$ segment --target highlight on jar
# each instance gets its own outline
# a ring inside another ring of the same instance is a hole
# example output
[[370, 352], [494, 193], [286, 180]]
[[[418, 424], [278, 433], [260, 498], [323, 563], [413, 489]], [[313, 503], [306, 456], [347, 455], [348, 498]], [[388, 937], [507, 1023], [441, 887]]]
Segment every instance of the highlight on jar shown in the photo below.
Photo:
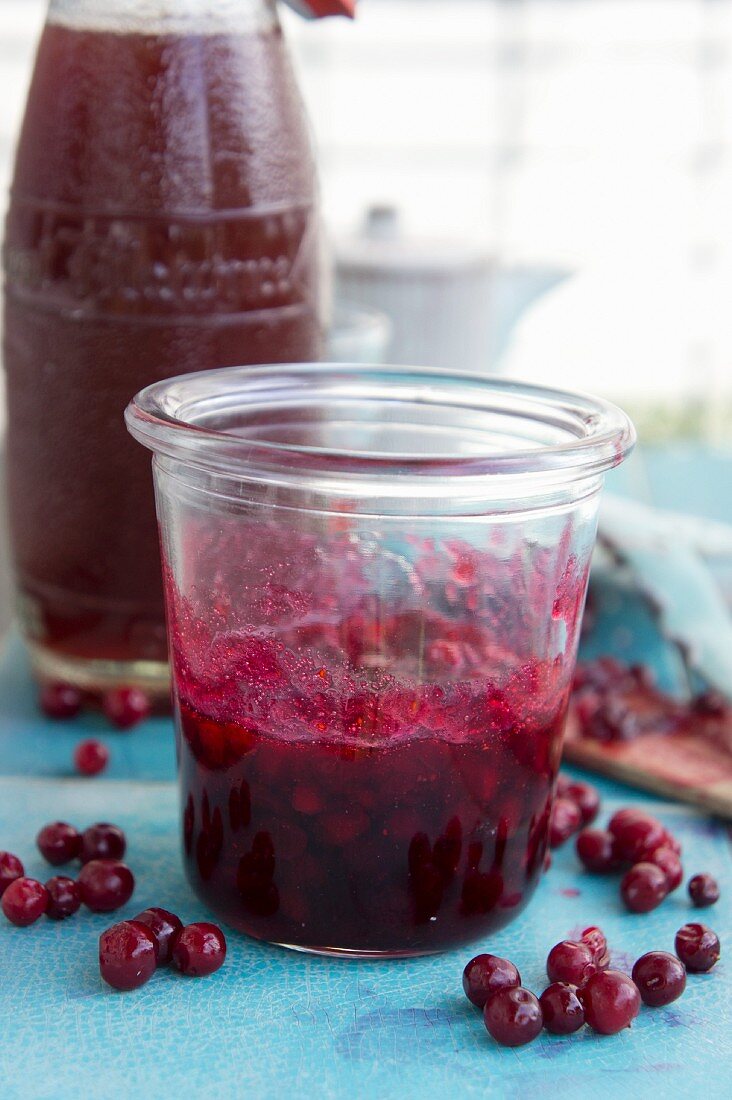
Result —
[[460, 373], [401, 368], [302, 364], [208, 371], [157, 383], [138, 394], [125, 413], [132, 436], [152, 450], [173, 667], [185, 869], [195, 891], [222, 920], [253, 937], [292, 948], [351, 956], [401, 956], [431, 953], [470, 942], [510, 922], [529, 901], [544, 868], [551, 805], [604, 473], [628, 455], [636, 436], [620, 409], [586, 396]]

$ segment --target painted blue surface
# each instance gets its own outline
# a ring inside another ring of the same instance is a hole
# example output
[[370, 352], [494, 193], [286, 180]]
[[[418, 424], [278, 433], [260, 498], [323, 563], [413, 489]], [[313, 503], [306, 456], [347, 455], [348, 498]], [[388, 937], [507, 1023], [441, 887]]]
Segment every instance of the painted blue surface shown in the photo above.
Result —
[[[508, 956], [519, 965], [525, 984], [539, 993], [546, 983], [542, 964], [552, 944], [592, 922], [603, 925], [614, 951], [614, 964], [626, 969], [638, 955], [652, 948], [672, 949], [676, 928], [698, 915], [680, 891], [652, 915], [625, 914], [618, 899], [617, 882], [581, 874], [571, 846], [559, 852], [529, 909], [515, 924], [474, 947], [432, 958], [380, 963], [321, 959], [268, 947], [231, 932], [226, 967], [216, 975], [196, 982], [165, 970], [134, 994], [115, 994], [100, 982], [96, 960], [97, 934], [116, 919], [84, 912], [60, 925], [44, 919], [30, 929], [15, 929], [0, 918], [0, 1095], [3, 1100], [69, 1100], [84, 1096], [116, 1100], [241, 1097], [368, 1100], [491, 1097], [522, 1098], [539, 1089], [573, 1100], [601, 1091], [608, 1100], [635, 1095], [662, 1100], [702, 1095], [709, 1100], [732, 1095], [732, 971], [725, 956], [732, 946], [732, 860], [725, 830], [692, 811], [663, 803], [608, 781], [598, 781], [608, 813], [619, 804], [651, 804], [683, 842], [687, 871], [706, 869], [719, 877], [724, 899], [702, 917], [722, 936], [724, 957], [712, 975], [690, 977], [685, 998], [665, 1010], [644, 1010], [632, 1030], [612, 1039], [583, 1030], [577, 1037], [542, 1037], [529, 1047], [514, 1051], [498, 1048], [486, 1034], [479, 1015], [462, 996], [460, 978], [465, 961], [480, 949]], [[128, 831], [130, 863], [138, 879], [135, 897], [119, 915], [129, 917], [152, 903], [175, 909], [186, 921], [211, 918], [184, 881], [179, 855], [172, 727], [169, 720], [153, 720], [129, 734], [110, 733], [98, 716], [60, 724], [41, 719], [21, 646], [13, 642], [0, 665], [0, 846], [23, 857], [29, 874], [47, 879], [51, 872], [35, 851], [33, 837], [45, 821], [64, 818], [80, 825], [110, 818]], [[70, 758], [78, 738], [101, 734], [113, 753], [108, 775], [92, 780], [71, 779]]]
[[80, 740], [90, 737], [100, 738], [110, 749], [110, 763], [104, 774], [105, 779], [135, 779], [148, 781], [171, 780], [175, 774], [175, 755], [172, 720], [168, 718], [153, 719], [127, 733], [113, 731], [101, 714], [84, 714], [68, 722], [51, 721], [43, 716], [36, 705], [36, 690], [31, 678], [26, 655], [17, 635], [12, 634], [0, 658], [0, 775], [67, 777], [75, 775], [72, 760], [74, 748]]
[[[732, 1094], [732, 972], [726, 956], [732, 944], [731, 906], [723, 901], [704, 915], [723, 938], [723, 959], [711, 975], [690, 977], [684, 998], [665, 1009], [644, 1009], [632, 1029], [616, 1037], [600, 1037], [586, 1029], [571, 1038], [542, 1035], [532, 1046], [513, 1051], [496, 1047], [461, 991], [461, 971], [473, 948], [419, 960], [380, 963], [322, 959], [285, 952], [231, 933], [225, 969], [202, 981], [165, 971], [136, 993], [116, 994], [101, 983], [96, 962], [96, 936], [113, 918], [82, 912], [63, 925], [44, 920], [29, 929], [17, 929], [0, 920], [0, 1091], [4, 1100], [70, 1100], [89, 1095], [107, 1100], [245, 1097], [352, 1098], [525, 1098], [540, 1090], [571, 1100], [602, 1092], [603, 1097], [720, 1098]], [[129, 832], [130, 862], [138, 876], [136, 895], [121, 914], [128, 917], [149, 904], [168, 905], [189, 921], [207, 916], [184, 882], [177, 851], [176, 798], [171, 784], [0, 779], [0, 843], [26, 859], [29, 874], [48, 873], [32, 849], [34, 832], [50, 817], [82, 822], [111, 817]], [[680, 892], [652, 914], [635, 916], [622, 912], [615, 883], [579, 873], [571, 846], [558, 853], [531, 906], [513, 925], [476, 946], [514, 959], [527, 985], [539, 992], [545, 984], [542, 962], [552, 944], [590, 923], [601, 923], [614, 950], [614, 964], [624, 968], [650, 948], [672, 949], [675, 930], [695, 913]], [[706, 868], [718, 876], [728, 896], [732, 886], [732, 860], [723, 829], [680, 807], [663, 807], [660, 815], [682, 840], [688, 869]]]

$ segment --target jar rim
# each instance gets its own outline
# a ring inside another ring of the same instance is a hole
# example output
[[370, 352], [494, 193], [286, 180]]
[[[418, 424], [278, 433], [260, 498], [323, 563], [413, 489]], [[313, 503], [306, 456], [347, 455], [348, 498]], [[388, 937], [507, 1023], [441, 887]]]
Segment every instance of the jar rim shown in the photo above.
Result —
[[[436, 479], [530, 478], [555, 485], [598, 476], [623, 461], [635, 444], [635, 429], [625, 413], [607, 401], [584, 394], [498, 377], [429, 368], [338, 363], [302, 363], [221, 368], [165, 379], [140, 391], [124, 413], [130, 434], [156, 454], [221, 474], [322, 478], [430, 481]], [[308, 442], [306, 424], [315, 425], [320, 433], [332, 422], [321, 414], [347, 405], [349, 417], [330, 446]], [[358, 444], [359, 432], [377, 438], [379, 425], [384, 438], [403, 428], [415, 449]], [[288, 416], [286, 432], [276, 415]], [[344, 438], [354, 439], [352, 446], [343, 445]]]

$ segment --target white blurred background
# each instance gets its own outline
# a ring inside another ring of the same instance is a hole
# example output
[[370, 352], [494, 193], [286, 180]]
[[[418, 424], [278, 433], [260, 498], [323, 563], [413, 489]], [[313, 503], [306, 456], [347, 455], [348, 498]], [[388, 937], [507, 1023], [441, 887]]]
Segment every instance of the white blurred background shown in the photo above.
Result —
[[[367, 207], [379, 202], [397, 206], [407, 233], [419, 238], [451, 237], [484, 245], [497, 264], [549, 267], [569, 276], [516, 317], [498, 367], [527, 377], [597, 390], [632, 405], [648, 437], [685, 434], [722, 442], [729, 437], [732, 382], [732, 78], [732, 0], [361, 0], [357, 23], [336, 19], [311, 24], [283, 11], [319, 147], [326, 216], [335, 240], [357, 230]], [[0, 187], [5, 191], [34, 48], [45, 10], [44, 0], [0, 0]]]

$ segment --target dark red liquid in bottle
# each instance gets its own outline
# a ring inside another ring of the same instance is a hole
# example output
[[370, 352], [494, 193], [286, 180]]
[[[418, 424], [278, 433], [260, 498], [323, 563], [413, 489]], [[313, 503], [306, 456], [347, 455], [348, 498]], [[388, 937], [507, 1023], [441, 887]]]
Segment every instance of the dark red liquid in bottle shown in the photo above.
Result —
[[149, 459], [126, 433], [121, 414], [134, 392], [161, 378], [218, 366], [318, 359], [321, 333], [318, 303], [318, 240], [313, 164], [300, 102], [279, 28], [241, 34], [113, 33], [50, 23], [41, 41], [20, 141], [6, 232], [5, 358], [9, 409], [9, 487], [13, 546], [21, 603], [21, 620], [41, 671], [84, 680], [165, 676], [166, 647], [158, 547]]

